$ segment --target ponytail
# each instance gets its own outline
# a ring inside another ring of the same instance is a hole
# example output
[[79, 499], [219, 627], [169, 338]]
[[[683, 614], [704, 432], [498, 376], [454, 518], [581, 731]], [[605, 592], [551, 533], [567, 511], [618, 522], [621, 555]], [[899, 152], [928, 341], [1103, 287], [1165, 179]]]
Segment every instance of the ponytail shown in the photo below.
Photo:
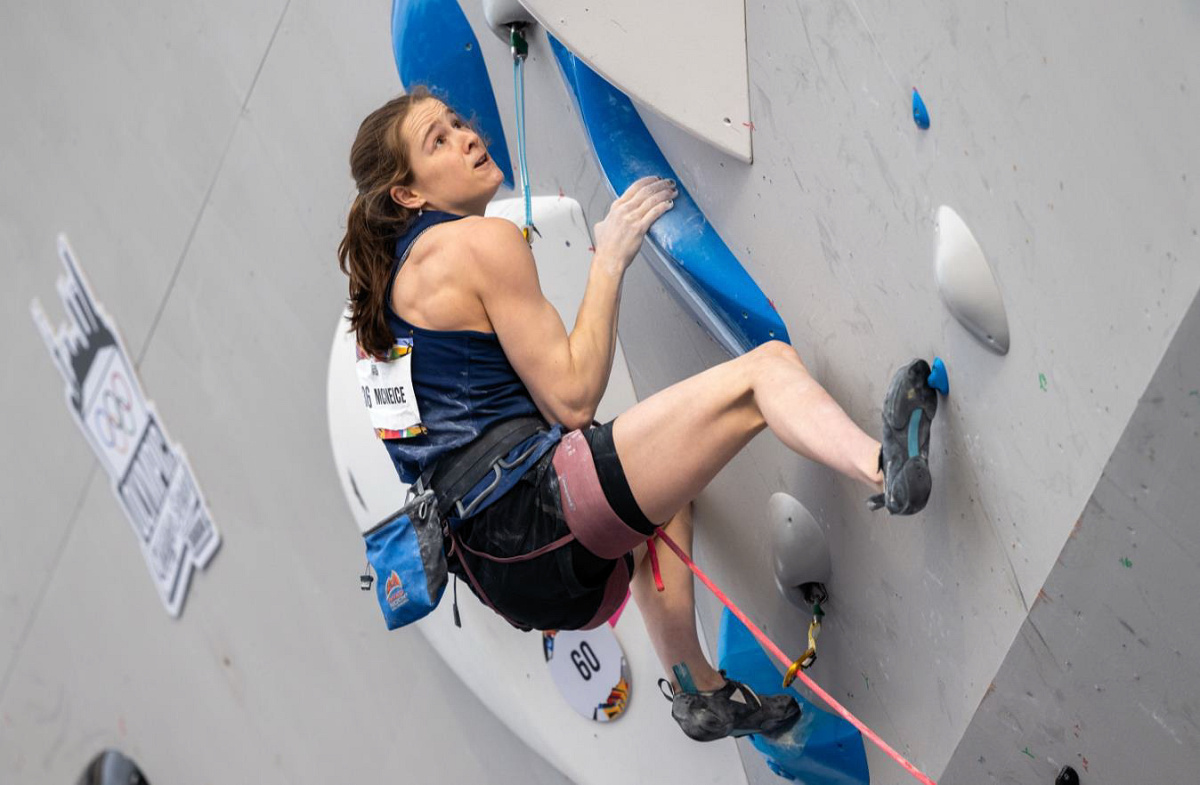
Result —
[[431, 96], [426, 89], [418, 87], [406, 95], [394, 99], [369, 115], [362, 123], [352, 146], [350, 158], [351, 172], [359, 190], [348, 213], [346, 232], [338, 247], [339, 268], [349, 277], [349, 329], [356, 332], [358, 342], [366, 352], [378, 357], [386, 356], [396, 339], [386, 321], [386, 307], [390, 289], [389, 284], [396, 242], [416, 216], [416, 212], [397, 203], [391, 198], [391, 188], [410, 184], [412, 179], [411, 167], [400, 128], [410, 109], [419, 101]]

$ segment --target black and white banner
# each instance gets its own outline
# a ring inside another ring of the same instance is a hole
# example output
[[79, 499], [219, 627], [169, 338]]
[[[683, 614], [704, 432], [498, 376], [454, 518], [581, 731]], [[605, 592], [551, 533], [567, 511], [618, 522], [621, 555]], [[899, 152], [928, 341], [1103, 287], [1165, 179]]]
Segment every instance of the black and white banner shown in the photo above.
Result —
[[64, 235], [59, 237], [57, 250], [67, 273], [57, 279], [57, 289], [69, 319], [55, 330], [36, 298], [31, 304], [32, 315], [64, 380], [67, 406], [109, 476], [115, 494], [133, 528], [162, 601], [172, 616], [179, 616], [193, 568], [204, 568], [219, 546], [220, 538], [183, 450], [170, 441], [152, 403], [146, 399], [130, 357], [114, 324], [93, 295]]

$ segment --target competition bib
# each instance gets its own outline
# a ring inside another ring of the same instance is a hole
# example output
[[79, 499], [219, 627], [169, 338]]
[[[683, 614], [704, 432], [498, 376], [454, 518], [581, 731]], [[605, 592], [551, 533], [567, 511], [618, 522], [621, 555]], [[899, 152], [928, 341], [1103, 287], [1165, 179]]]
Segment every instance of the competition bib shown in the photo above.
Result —
[[412, 337], [399, 339], [390, 350], [386, 360], [379, 360], [364, 351], [360, 345], [356, 347], [357, 360], [356, 369], [364, 401], [377, 436], [382, 439], [401, 439], [423, 434], [427, 431], [422, 425], [412, 381], [411, 368], [413, 341]]

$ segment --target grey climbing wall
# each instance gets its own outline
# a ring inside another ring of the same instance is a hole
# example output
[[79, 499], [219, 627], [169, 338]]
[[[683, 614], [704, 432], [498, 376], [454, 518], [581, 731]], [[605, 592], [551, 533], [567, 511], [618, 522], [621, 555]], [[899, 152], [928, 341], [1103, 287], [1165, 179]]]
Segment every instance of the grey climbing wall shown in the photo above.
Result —
[[[1125, 3], [1010, 3], [968, 8], [950, 3], [835, 2], [824, 4], [747, 4], [755, 163], [739, 166], [643, 111], [656, 137], [701, 206], [777, 306], [808, 366], [861, 425], [877, 428], [883, 390], [894, 367], [912, 356], [942, 355], [950, 368], [952, 396], [943, 401], [933, 439], [934, 500], [920, 516], [897, 520], [865, 512], [863, 489], [793, 456], [767, 433], [728, 466], [697, 502], [699, 561], [789, 651], [802, 652], [805, 620], [775, 595], [764, 513], [771, 493], [784, 490], [802, 500], [827, 530], [833, 557], [832, 601], [813, 677], [934, 778], [944, 770], [1093, 490], [1144, 389], [1200, 284], [1199, 150], [1189, 129], [1200, 125], [1200, 59], [1190, 41], [1200, 32], [1200, 17], [1190, 5], [1159, 8], [1151, 15]], [[934, 213], [944, 203], [964, 217], [996, 270], [1012, 331], [1011, 351], [1000, 358], [976, 343], [940, 304], [934, 277]], [[629, 342], [626, 355], [640, 397], [724, 359], [642, 268], [635, 268], [624, 290], [622, 336], [655, 336]], [[918, 131], [908, 111], [912, 85], [918, 85], [933, 117], [929, 131]], [[872, 774], [887, 784], [909, 779], [868, 745]], [[707, 631], [714, 634], [719, 607], [700, 591]]]
[[1085, 783], [1195, 783], [1200, 776], [1200, 513], [1197, 503], [1197, 481], [1200, 477], [1200, 299], [1195, 301], [1150, 382], [1003, 663], [971, 721], [941, 783], [1050, 783], [1064, 764], [1075, 768]]
[[[279, 2], [178, 4], [15, 1], [0, 6], [0, 242], [4, 425], [0, 468], [0, 784], [72, 783], [100, 748], [115, 745], [134, 757], [153, 783], [326, 783], [379, 781], [508, 783], [516, 770], [524, 781], [556, 785], [566, 780], [491, 715], [418, 634], [387, 634], [374, 604], [357, 589], [363, 550], [333, 470], [325, 412], [326, 362], [346, 287], [333, 255], [353, 189], [347, 174], [348, 147], [361, 117], [398, 91], [384, 3]], [[64, 403], [60, 378], [29, 316], [30, 299], [39, 297], [56, 323], [64, 318], [55, 291], [55, 234], [66, 231], [98, 296], [120, 328], [167, 428], [186, 450], [225, 541], [206, 571], [196, 575], [180, 619], [169, 618], [157, 596], [131, 530]]]
[[[746, 4], [755, 163], [742, 165], [644, 112], [654, 135], [697, 202], [777, 307], [807, 365], [863, 426], [875, 429], [884, 387], [895, 366], [913, 356], [944, 356], [953, 386], [934, 431], [935, 500], [923, 515], [901, 521], [865, 512], [864, 490], [792, 455], [769, 433], [758, 437], [697, 500], [698, 560], [789, 652], [802, 650], [806, 620], [774, 591], [765, 509], [776, 490], [799, 497], [827, 531], [833, 558], [832, 599], [814, 677], [927, 772], [951, 781], [1042, 781], [1058, 763], [1090, 761], [1083, 782], [1144, 782], [1117, 760], [1116, 738], [1174, 768], [1194, 743], [1195, 636], [1163, 607], [1186, 609], [1190, 547], [1126, 533], [1098, 510], [1135, 495], [1140, 515], [1195, 506], [1196, 491], [1175, 468], [1134, 473], [1163, 502], [1151, 512], [1138, 484], [1107, 474], [1132, 453], [1115, 450], [1149, 384], [1199, 287], [1199, 14], [1193, 5], [1017, 1], [971, 7], [939, 0]], [[6, 440], [0, 460], [0, 781], [68, 781], [100, 745], [119, 744], [145, 764], [152, 781], [332, 782], [402, 769], [415, 781], [504, 781], [518, 767], [530, 782], [562, 779], [494, 720], [416, 636], [386, 635], [353, 583], [361, 553], [326, 444], [323, 400], [329, 336], [346, 289], [332, 259], [350, 197], [345, 158], [358, 120], [397, 90], [384, 4], [298, 0], [184, 6], [19, 2], [0, 6], [0, 244]], [[60, 381], [27, 314], [33, 295], [54, 306], [54, 234], [66, 230], [100, 298], [118, 324], [171, 434], [187, 451], [225, 542], [208, 571], [197, 576], [180, 622], [165, 618], [125, 522], [63, 404]], [[536, 193], [570, 192], [596, 223], [610, 202], [542, 34], [533, 32], [527, 75], [530, 165]], [[641, 398], [726, 358], [639, 262], [625, 283], [620, 327], [629, 366]], [[934, 211], [945, 203], [962, 215], [992, 263], [1008, 309], [1012, 350], [1000, 358], [977, 344], [940, 304], [933, 275]], [[511, 66], [507, 49], [486, 30], [478, 4], [464, 0], [511, 130]], [[1148, 419], [1161, 440], [1191, 428], [1165, 404]], [[903, 783], [907, 776], [868, 747], [874, 783]], [[908, 114], [913, 84], [928, 103], [933, 127], [920, 132]], [[701, 617], [711, 638], [720, 608], [700, 590]], [[448, 756], [440, 739], [471, 737], [467, 752]], [[772, 781], [749, 750], [750, 780]], [[1049, 630], [1042, 616], [1084, 611]]]

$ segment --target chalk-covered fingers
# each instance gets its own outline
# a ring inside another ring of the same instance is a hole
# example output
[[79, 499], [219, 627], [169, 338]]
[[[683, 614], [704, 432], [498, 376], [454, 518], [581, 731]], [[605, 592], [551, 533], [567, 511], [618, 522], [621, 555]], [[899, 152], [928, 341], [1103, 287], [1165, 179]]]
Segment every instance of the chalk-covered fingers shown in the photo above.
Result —
[[668, 200], [676, 190], [676, 185], [674, 179], [648, 178], [643, 178], [634, 183], [626, 192], [623, 198], [627, 197], [630, 209], [636, 211], [645, 207], [649, 204], [660, 200], [665, 196]]
[[596, 250], [598, 255], [606, 255], [623, 268], [628, 266], [639, 250], [645, 234], [654, 221], [673, 205], [673, 199], [678, 194], [674, 181], [651, 177], [646, 177], [634, 182], [611, 206], [607, 217], [595, 227]]
[[630, 201], [630, 209], [636, 215], [641, 216], [661, 203], [671, 201], [677, 194], [676, 181], [669, 179], [662, 179], [643, 187], [637, 195]]
[[643, 226], [643, 232], [647, 231], [653, 222], [673, 206], [675, 197], [679, 194], [674, 180], [662, 180], [657, 183], [644, 189], [641, 200], [636, 207], [632, 208], [637, 221]]
[[648, 176], [639, 179], [630, 184], [627, 188], [613, 203], [613, 208], [637, 201], [641, 196], [644, 189], [666, 181], [656, 176]]

